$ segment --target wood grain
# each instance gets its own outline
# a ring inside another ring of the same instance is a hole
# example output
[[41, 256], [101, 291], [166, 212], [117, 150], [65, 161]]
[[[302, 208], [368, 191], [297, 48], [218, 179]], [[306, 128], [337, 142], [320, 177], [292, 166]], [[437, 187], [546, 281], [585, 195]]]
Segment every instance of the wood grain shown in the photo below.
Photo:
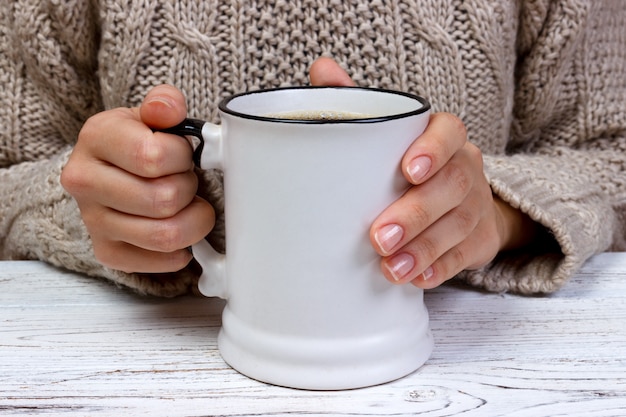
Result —
[[236, 373], [223, 362], [215, 345], [223, 304], [222, 300], [188, 297], [164, 299], [137, 296], [103, 281], [63, 271], [38, 262], [0, 262], [0, 415], [25, 415], [128, 416], [132, 415], [195, 416], [411, 416], [626, 416], [626, 252], [595, 256], [563, 290], [551, 296], [531, 297], [486, 293], [453, 284], [427, 292], [426, 298], [436, 343], [435, 351], [426, 365], [408, 377], [380, 386], [350, 391], [316, 392], [289, 389], [263, 384]]

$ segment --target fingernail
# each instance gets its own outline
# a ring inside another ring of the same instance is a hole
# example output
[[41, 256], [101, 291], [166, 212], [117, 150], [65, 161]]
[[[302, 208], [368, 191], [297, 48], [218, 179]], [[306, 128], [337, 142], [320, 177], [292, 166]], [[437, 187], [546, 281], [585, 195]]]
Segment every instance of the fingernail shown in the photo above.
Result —
[[164, 105], [168, 108], [172, 108], [174, 107], [174, 103], [167, 97], [160, 96], [156, 96], [151, 98], [146, 102], [150, 104], [156, 103]]
[[410, 178], [411, 178], [411, 182], [416, 183], [420, 181], [427, 174], [431, 167], [432, 163], [431, 159], [426, 156], [419, 156], [410, 162], [407, 168], [407, 172]]
[[423, 280], [426, 281], [432, 277], [434, 273], [434, 271], [432, 267], [430, 266], [421, 274]]
[[376, 243], [377, 243], [382, 253], [386, 254], [390, 253], [393, 248], [400, 242], [403, 236], [403, 228], [396, 224], [389, 224], [380, 228], [374, 235]]
[[399, 281], [409, 274], [415, 265], [415, 262], [412, 256], [406, 253], [402, 253], [395, 256], [386, 262], [385, 265], [392, 277], [396, 282]]

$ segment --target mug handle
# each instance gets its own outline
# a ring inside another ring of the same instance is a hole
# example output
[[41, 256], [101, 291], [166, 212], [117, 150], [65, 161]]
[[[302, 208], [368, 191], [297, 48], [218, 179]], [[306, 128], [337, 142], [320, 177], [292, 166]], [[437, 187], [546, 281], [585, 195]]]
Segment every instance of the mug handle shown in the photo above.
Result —
[[[166, 133], [175, 134], [183, 137], [192, 136], [198, 140], [192, 141], [193, 153], [193, 161], [196, 166], [202, 169], [223, 169], [221, 126], [196, 119], [187, 118], [182, 122], [174, 127], [157, 130]], [[225, 269], [225, 255], [219, 253], [204, 239], [191, 246], [191, 253], [200, 264], [203, 270], [198, 283], [199, 292], [208, 297], [214, 297], [227, 298], [227, 287]]]

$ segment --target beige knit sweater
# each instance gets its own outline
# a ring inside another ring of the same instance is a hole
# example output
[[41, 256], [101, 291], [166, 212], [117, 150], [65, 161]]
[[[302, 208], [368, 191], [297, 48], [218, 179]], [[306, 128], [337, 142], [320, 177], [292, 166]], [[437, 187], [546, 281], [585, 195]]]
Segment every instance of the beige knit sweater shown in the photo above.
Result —
[[[187, 97], [191, 116], [216, 122], [216, 103], [228, 94], [264, 87], [307, 84], [307, 70], [314, 59], [325, 54], [339, 61], [359, 85], [385, 87], [414, 92], [430, 98], [435, 110], [456, 113], [466, 122], [471, 140], [484, 151], [486, 172], [494, 192], [544, 226], [551, 233], [525, 253], [502, 253], [493, 263], [478, 271], [461, 273], [461, 279], [493, 291], [550, 292], [560, 288], [588, 257], [600, 251], [626, 249], [626, 9], [622, 0], [397, 0], [385, 1], [293, 0], [257, 1], [207, 0], [62, 0], [1, 1], [0, 6], [0, 259], [38, 259], [90, 275], [104, 277], [142, 292], [171, 297], [194, 288], [196, 271], [191, 268], [177, 274], [129, 275], [103, 268], [94, 259], [90, 243], [76, 205], [59, 184], [59, 175], [84, 120], [95, 112], [117, 106], [137, 106], [151, 86], [168, 82], [182, 89]], [[219, 175], [209, 174], [203, 191], [220, 208]], [[212, 241], [223, 245], [223, 230], [218, 227]]]

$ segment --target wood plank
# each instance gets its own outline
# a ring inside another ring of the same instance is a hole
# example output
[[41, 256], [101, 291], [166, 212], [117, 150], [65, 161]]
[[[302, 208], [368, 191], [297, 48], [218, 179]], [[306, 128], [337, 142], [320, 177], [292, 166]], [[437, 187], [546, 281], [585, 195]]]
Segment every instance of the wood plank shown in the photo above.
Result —
[[469, 416], [626, 416], [626, 254], [602, 254], [592, 259], [565, 289], [552, 296], [530, 297], [486, 293], [458, 285], [447, 285], [428, 292], [426, 298], [437, 347], [427, 364], [408, 377], [380, 386], [350, 391], [316, 392], [275, 387], [254, 381], [235, 372], [222, 361], [215, 343], [224, 302], [217, 299], [182, 297], [172, 300], [137, 296], [106, 282], [63, 271], [38, 262], [0, 262], [0, 415], [27, 415], [45, 413], [52, 415], [217, 415], [232, 416], [277, 415], [337, 416], [346, 415], [397, 416], [415, 415], [436, 416], [458, 415]]

